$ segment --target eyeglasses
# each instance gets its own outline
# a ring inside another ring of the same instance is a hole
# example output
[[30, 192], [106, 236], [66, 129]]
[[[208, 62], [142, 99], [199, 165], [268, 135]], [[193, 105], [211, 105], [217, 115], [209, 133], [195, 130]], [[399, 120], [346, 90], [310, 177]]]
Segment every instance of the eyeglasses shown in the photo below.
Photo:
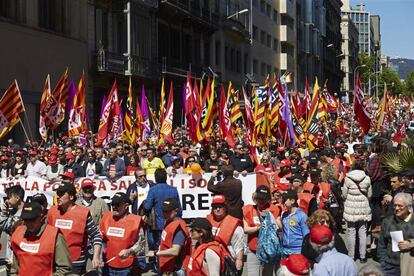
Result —
[[64, 196], [66, 192], [64, 191], [56, 191], [56, 195], [59, 197], [63, 197]]
[[243, 148], [241, 147], [236, 147], [237, 150], [241, 150]]
[[213, 204], [212, 209], [220, 209], [226, 207], [223, 205], [214, 205]]

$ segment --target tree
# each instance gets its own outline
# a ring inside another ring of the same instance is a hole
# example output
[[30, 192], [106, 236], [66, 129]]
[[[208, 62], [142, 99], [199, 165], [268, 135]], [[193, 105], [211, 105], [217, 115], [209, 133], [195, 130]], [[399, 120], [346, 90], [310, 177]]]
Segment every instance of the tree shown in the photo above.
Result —
[[371, 56], [369, 56], [364, 53], [360, 53], [358, 56], [358, 61], [359, 65], [364, 65], [367, 67], [360, 67], [360, 69], [358, 70], [360, 77], [361, 83], [368, 83], [370, 78], [374, 75], [373, 72], [375, 68], [375, 58]]
[[379, 84], [378, 82], [379, 87], [378, 92], [379, 90], [379, 95], [380, 97], [383, 93], [384, 83], [386, 83], [388, 91], [392, 93], [393, 94], [399, 94], [403, 93], [404, 88], [402, 83], [401, 83], [399, 75], [394, 71], [389, 68], [384, 68], [379, 76], [378, 81], [379, 79]]
[[407, 76], [405, 80], [405, 94], [408, 95], [412, 96], [414, 93], [414, 71], [413, 69]]

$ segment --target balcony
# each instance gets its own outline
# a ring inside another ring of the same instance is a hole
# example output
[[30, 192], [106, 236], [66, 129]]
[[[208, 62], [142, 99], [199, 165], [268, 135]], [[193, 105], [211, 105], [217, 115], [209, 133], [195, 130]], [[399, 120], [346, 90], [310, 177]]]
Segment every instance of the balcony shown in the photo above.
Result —
[[286, 25], [281, 25], [280, 28], [280, 41], [283, 42], [285, 42], [294, 45], [295, 43], [296, 38], [295, 37], [295, 33], [294, 29]]
[[294, 60], [293, 56], [290, 55], [286, 53], [281, 53], [280, 56], [280, 70], [288, 71], [290, 72], [294, 72]]
[[186, 77], [187, 72], [190, 72], [192, 76], [199, 77], [202, 75], [203, 70], [201, 65], [193, 64], [195, 63], [182, 62], [176, 59], [164, 57], [162, 57], [162, 61], [161, 72], [164, 74], [181, 77]]
[[292, 0], [280, 0], [280, 14], [283, 15], [290, 17], [290, 18], [295, 19], [295, 12], [294, 1]]
[[[128, 58], [122, 54], [109, 52], [101, 49], [93, 53], [93, 66], [92, 70], [98, 72], [105, 72], [126, 75], [126, 71], [128, 68]], [[155, 78], [158, 76], [159, 72], [158, 64], [153, 62], [148, 58], [141, 57], [132, 55], [131, 58], [131, 73], [133, 76], [137, 76], [145, 78]]]
[[240, 39], [247, 41], [250, 41], [250, 33], [248, 29], [246, 27], [244, 23], [243, 23], [239, 20], [232, 18], [229, 19], [225, 18], [224, 18], [222, 22], [223, 27], [227, 30], [232, 32], [240, 37]]
[[212, 32], [218, 30], [219, 16], [213, 12], [210, 8], [200, 4], [201, 1], [177, 0], [162, 0], [159, 5], [158, 16], [161, 18], [179, 22], [179, 21], [188, 20], [193, 24], [204, 29], [208, 32]]

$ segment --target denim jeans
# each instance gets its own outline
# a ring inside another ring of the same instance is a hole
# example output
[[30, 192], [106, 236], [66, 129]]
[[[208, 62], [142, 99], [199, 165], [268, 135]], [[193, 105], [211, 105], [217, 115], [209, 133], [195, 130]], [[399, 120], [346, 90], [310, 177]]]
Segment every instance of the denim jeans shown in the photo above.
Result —
[[104, 269], [104, 276], [129, 276], [131, 272], [131, 269], [129, 268], [124, 268], [120, 269], [116, 268], [112, 268], [107, 266]]
[[356, 222], [347, 222], [348, 236], [347, 234], [348, 242], [348, 255], [352, 258], [354, 258], [356, 243], [356, 234], [358, 231], [359, 245], [359, 251], [360, 257], [361, 259], [366, 258], [367, 238], [367, 222], [363, 221], [358, 221]]

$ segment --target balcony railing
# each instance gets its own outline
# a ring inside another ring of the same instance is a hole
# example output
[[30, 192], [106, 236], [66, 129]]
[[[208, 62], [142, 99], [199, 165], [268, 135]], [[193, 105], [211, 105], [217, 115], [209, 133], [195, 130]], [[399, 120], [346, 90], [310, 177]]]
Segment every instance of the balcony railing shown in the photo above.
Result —
[[[125, 75], [128, 68], [128, 57], [122, 54], [109, 52], [101, 49], [94, 53], [94, 69], [99, 72], [109, 72], [114, 73], [121, 74]], [[131, 74], [134, 75], [149, 78], [154, 78], [158, 76], [159, 72], [159, 68], [158, 63], [152, 61], [148, 58], [137, 56], [131, 55]]]
[[295, 43], [295, 33], [294, 29], [286, 25], [281, 25], [280, 28], [280, 41], [283, 42], [291, 43]]

